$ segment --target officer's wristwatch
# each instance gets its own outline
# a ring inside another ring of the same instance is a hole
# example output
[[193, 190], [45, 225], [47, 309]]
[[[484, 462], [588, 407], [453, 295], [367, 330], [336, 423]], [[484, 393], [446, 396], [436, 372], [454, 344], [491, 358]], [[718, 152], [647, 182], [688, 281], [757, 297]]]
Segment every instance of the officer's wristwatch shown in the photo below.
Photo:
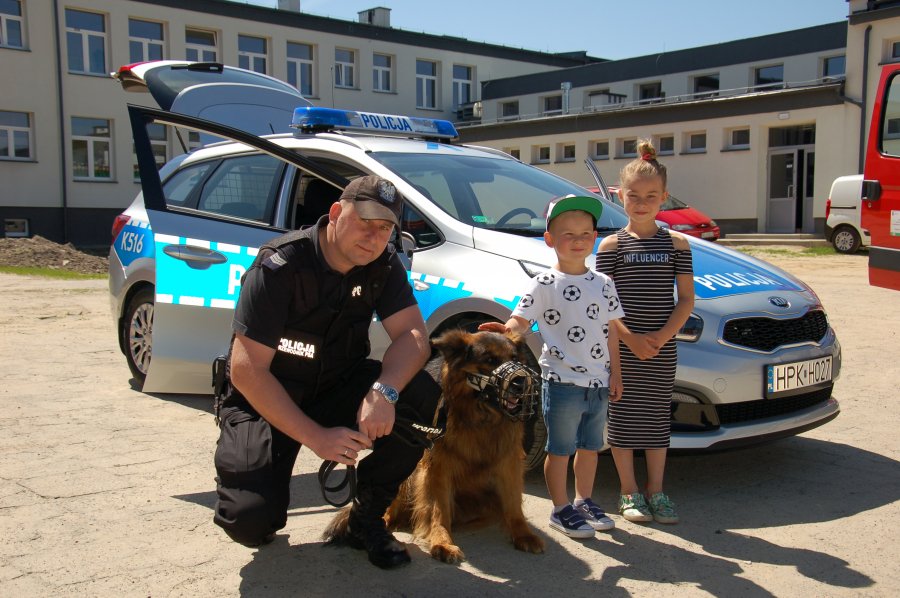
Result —
[[373, 384], [371, 388], [381, 394], [389, 404], [396, 404], [399, 399], [399, 393], [395, 388], [388, 386], [376, 381]]

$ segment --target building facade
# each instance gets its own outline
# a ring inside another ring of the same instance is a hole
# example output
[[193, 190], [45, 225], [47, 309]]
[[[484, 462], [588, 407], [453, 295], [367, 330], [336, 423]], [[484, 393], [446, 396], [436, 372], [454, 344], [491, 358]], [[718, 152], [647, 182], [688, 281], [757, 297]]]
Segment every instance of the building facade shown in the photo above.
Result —
[[[7, 84], [0, 96], [0, 217], [5, 235], [39, 235], [84, 246], [108, 244], [111, 221], [139, 192], [126, 102], [154, 105], [149, 95], [127, 94], [108, 75], [122, 65], [156, 58], [213, 61], [256, 70], [289, 82], [315, 105], [456, 120], [463, 142], [495, 147], [581, 184], [594, 185], [583, 160], [593, 160], [609, 183], [617, 182], [619, 169], [633, 156], [637, 138], [652, 138], [669, 170], [671, 191], [717, 219], [724, 233], [822, 231], [826, 196], [834, 177], [859, 172], [879, 64], [900, 59], [900, 0], [849, 0], [847, 21], [698, 48], [613, 61], [592, 58], [583, 53], [549, 54], [391, 28], [390, 9], [379, 7], [360, 12], [356, 21], [303, 14], [298, 0], [280, 0], [278, 9], [215, 0], [6, 0], [0, 4], [0, 75]], [[176, 135], [163, 126], [151, 133], [160, 164], [185, 150]]]
[[481, 123], [461, 125], [461, 140], [499, 149], [586, 186], [596, 184], [583, 161], [592, 160], [608, 184], [618, 183], [620, 169], [635, 156], [638, 138], [652, 139], [669, 171], [669, 189], [680, 198], [714, 217], [724, 233], [821, 233], [824, 227], [826, 198], [835, 177], [861, 172], [867, 129], [881, 63], [900, 60], [900, 2], [850, 0], [848, 21], [708, 46], [494, 80], [483, 85]]
[[[218, 62], [259, 71], [291, 83], [316, 105], [457, 120], [470, 116], [483, 80], [583, 64], [589, 57], [525, 51], [445, 36], [416, 33], [390, 28], [390, 9], [376, 8], [359, 13], [357, 21], [334, 19], [299, 13], [299, 1], [280, 2], [280, 9], [215, 0], [6, 0], [0, 3], [0, 78], [7, 83], [0, 95], [0, 217], [7, 235], [39, 235], [80, 245], [107, 244], [113, 219], [139, 192], [126, 102], [155, 106], [149, 95], [126, 93], [110, 76], [119, 66], [157, 58]], [[165, 127], [158, 127], [153, 142], [161, 163], [183, 151], [175, 135]]]

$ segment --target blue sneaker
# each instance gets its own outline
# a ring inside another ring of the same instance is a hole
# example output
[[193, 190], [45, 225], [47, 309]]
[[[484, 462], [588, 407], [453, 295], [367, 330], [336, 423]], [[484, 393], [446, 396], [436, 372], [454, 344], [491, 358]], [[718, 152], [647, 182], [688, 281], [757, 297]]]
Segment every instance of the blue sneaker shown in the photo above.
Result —
[[594, 537], [595, 533], [593, 527], [587, 523], [581, 512], [577, 510], [571, 505], [567, 505], [557, 513], [551, 513], [549, 523], [551, 528], [555, 529], [568, 536], [574, 538], [589, 538]]
[[613, 529], [615, 525], [614, 521], [606, 515], [604, 511], [589, 498], [586, 498], [582, 503], [575, 505], [575, 509], [577, 509], [584, 518], [587, 523], [595, 530], [602, 531]]

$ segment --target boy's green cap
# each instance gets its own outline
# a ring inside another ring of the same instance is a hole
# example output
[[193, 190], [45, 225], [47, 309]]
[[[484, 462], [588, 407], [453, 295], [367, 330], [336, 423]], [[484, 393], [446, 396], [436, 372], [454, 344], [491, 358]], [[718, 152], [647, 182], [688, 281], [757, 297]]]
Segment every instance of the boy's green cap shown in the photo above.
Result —
[[579, 210], [587, 212], [593, 217], [595, 224], [599, 219], [602, 212], [602, 203], [595, 197], [568, 195], [552, 202], [548, 208], [546, 224], [548, 230], [552, 219], [567, 211]]

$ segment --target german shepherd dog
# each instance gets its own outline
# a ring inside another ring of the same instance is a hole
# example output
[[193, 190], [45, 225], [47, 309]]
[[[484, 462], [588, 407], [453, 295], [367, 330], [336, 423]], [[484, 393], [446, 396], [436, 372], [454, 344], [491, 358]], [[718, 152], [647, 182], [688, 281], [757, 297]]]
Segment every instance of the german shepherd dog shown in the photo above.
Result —
[[[517, 550], [542, 554], [545, 544], [527, 523], [522, 510], [524, 479], [523, 420], [532, 413], [532, 402], [540, 384], [539, 375], [525, 367], [527, 347], [519, 335], [490, 332], [469, 333], [462, 330], [450, 330], [431, 342], [444, 359], [440, 379], [446, 411], [446, 434], [435, 441], [432, 449], [426, 452], [413, 473], [403, 484], [384, 517], [389, 528], [411, 528], [414, 536], [429, 541], [431, 557], [449, 564], [466, 560], [463, 551], [454, 544], [450, 533], [454, 524], [501, 522]], [[345, 509], [335, 517], [325, 536], [334, 540], [346, 533], [346, 521], [349, 511]], [[527, 375], [502, 375], [512, 370]]]

